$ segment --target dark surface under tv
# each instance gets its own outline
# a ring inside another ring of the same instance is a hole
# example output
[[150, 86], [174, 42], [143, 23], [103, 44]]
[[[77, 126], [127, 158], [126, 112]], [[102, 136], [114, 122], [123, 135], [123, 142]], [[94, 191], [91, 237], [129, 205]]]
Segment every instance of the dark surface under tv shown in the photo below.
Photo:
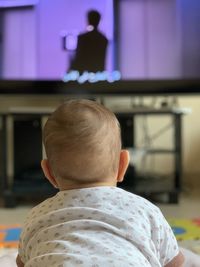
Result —
[[169, 95], [178, 94], [182, 95], [195, 94], [200, 94], [200, 79], [182, 79], [180, 80], [122, 80], [111, 83], [105, 81], [94, 83], [90, 83], [88, 82], [81, 84], [77, 82], [65, 82], [57, 80], [0, 80], [0, 95], [4, 94], [9, 95], [49, 95], [59, 94], [64, 95], [119, 95]]

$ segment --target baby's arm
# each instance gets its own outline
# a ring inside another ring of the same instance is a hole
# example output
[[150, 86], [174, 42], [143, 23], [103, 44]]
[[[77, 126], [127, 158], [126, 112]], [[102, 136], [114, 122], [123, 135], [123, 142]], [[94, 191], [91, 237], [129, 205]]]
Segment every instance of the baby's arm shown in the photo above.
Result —
[[163, 267], [183, 267], [184, 265], [184, 257], [182, 253], [180, 251], [179, 254], [166, 265]]
[[157, 218], [159, 222], [160, 226], [159, 238], [158, 247], [162, 266], [167, 267], [183, 267], [184, 261], [184, 257], [180, 250], [179, 249], [176, 239], [171, 228], [161, 212], [159, 209], [157, 214], [158, 216]]
[[24, 263], [22, 262], [20, 257], [18, 253], [16, 260], [17, 267], [24, 267]]
[[184, 262], [184, 257], [182, 253], [180, 252], [176, 239], [172, 230], [159, 208], [158, 208], [154, 206], [151, 210], [150, 220], [151, 226], [151, 237], [155, 247], [161, 266], [166, 267], [182, 267]]

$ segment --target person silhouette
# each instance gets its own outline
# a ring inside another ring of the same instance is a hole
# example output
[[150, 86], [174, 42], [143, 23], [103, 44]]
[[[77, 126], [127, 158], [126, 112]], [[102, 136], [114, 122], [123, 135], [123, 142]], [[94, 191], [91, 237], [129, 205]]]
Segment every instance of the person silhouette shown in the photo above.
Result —
[[99, 71], [104, 71], [105, 69], [105, 65], [106, 51], [108, 43], [108, 39], [98, 30], [98, 26], [101, 18], [101, 16], [99, 12], [95, 10], [89, 10], [87, 14], [88, 25], [87, 28], [87, 32], [78, 35], [77, 47], [75, 56], [71, 63], [70, 70], [76, 70], [80, 72], [78, 73], [83, 73], [84, 71], [93, 72], [95, 73]]

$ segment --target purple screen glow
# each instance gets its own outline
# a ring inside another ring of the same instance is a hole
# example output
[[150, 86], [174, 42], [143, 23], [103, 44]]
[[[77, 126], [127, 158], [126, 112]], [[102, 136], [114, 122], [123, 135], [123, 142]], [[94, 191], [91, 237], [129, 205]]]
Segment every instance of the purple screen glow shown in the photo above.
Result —
[[0, 8], [18, 7], [21, 6], [30, 6], [35, 5], [40, 1], [38, 0], [0, 0]]
[[[126, 80], [143, 79], [167, 79], [200, 78], [200, 1], [180, 0], [92, 0], [0, 0], [0, 79], [17, 79], [22, 80], [26, 79], [45, 80], [62, 80], [75, 56], [77, 44], [77, 36], [87, 30], [86, 15], [88, 10], [93, 9], [98, 10], [102, 16], [99, 27], [100, 31], [107, 37], [108, 41], [105, 70], [111, 73], [116, 70], [120, 71], [122, 79]], [[119, 14], [114, 14], [113, 7], [117, 2], [119, 6]], [[119, 15], [118, 23], [114, 25], [114, 15]], [[115, 40], [114, 27], [118, 36]], [[120, 63], [116, 68], [115, 62]], [[9, 6], [13, 8], [1, 8]], [[118, 48], [117, 53], [114, 47]]]
[[3, 52], [2, 68], [2, 79], [34, 79], [61, 80], [69, 66], [71, 61], [74, 56], [76, 45], [76, 41], [78, 34], [85, 32], [87, 24], [86, 16], [87, 10], [94, 9], [101, 13], [102, 16], [99, 27], [100, 31], [106, 36], [109, 41], [106, 59], [106, 70], [113, 71], [113, 0], [73, 0], [55, 0], [57, 1], [41, 0], [36, 6], [28, 8], [5, 9], [3, 12], [3, 28], [2, 32], [3, 38], [2, 48]]

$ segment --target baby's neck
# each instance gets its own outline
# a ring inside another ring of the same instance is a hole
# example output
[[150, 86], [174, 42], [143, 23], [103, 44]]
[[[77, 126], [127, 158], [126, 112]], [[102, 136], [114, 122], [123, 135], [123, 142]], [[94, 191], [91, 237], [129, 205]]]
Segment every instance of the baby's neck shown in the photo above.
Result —
[[64, 185], [60, 185], [59, 188], [60, 191], [70, 190], [75, 189], [88, 188], [93, 187], [108, 186], [116, 186], [116, 182], [106, 181], [108, 182], [102, 182], [88, 183], [78, 184]]

